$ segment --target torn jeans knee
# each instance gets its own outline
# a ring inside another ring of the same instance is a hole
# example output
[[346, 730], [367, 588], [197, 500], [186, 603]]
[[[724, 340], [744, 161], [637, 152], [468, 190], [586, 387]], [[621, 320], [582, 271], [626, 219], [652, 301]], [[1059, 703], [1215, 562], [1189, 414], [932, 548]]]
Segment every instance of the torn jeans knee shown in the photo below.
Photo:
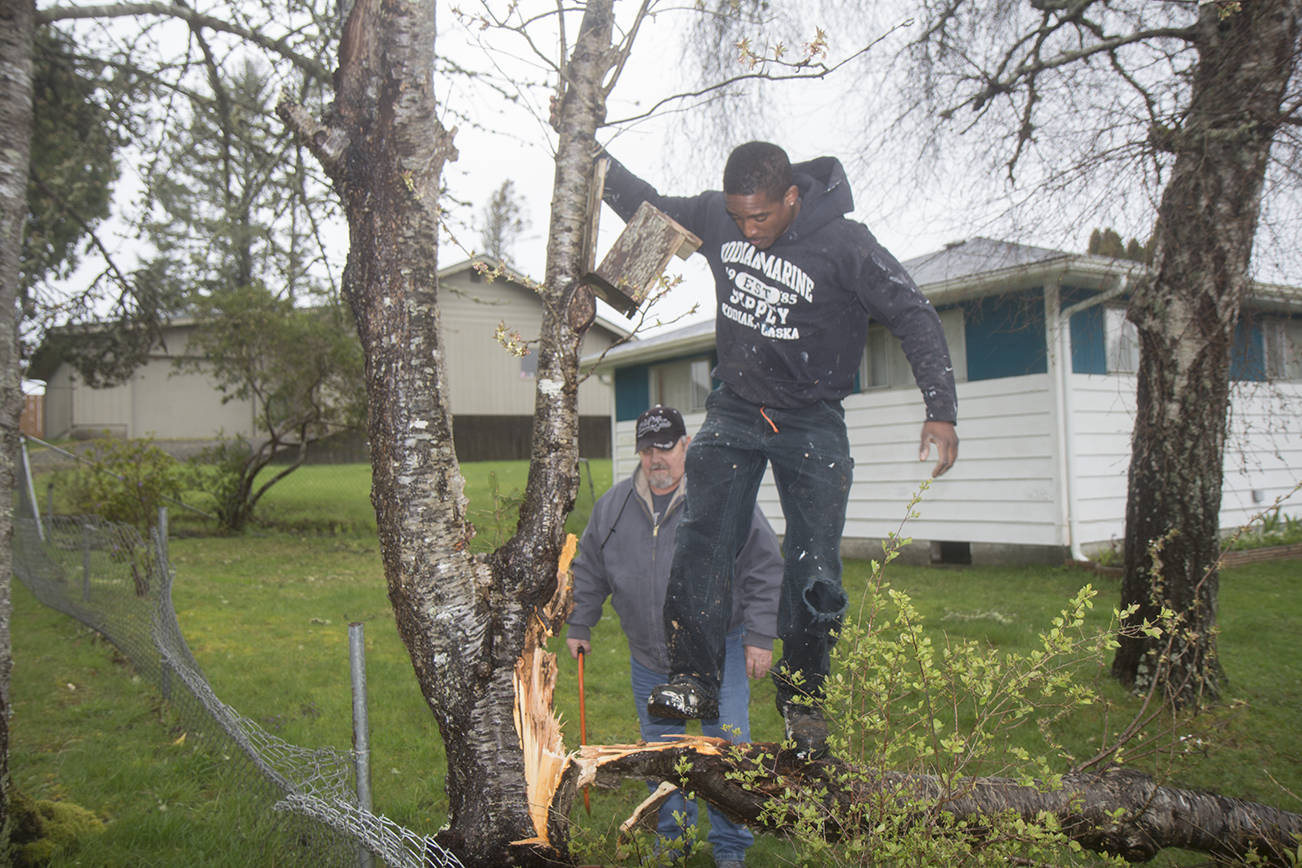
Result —
[[831, 625], [838, 625], [847, 608], [848, 598], [840, 582], [826, 579], [814, 579], [801, 595], [813, 627], [825, 627]]

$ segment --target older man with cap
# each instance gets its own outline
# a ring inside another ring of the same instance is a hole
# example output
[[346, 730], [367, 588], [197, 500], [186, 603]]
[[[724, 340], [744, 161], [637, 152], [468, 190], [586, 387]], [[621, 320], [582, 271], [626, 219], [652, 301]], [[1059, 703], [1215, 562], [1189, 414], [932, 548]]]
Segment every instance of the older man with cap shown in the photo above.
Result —
[[[636, 447], [640, 461], [632, 476], [616, 484], [596, 502], [573, 565], [574, 607], [568, 622], [567, 645], [573, 657], [591, 650], [591, 628], [600, 619], [605, 598], [609, 595], [629, 644], [632, 688], [643, 740], [654, 741], [685, 732], [685, 721], [650, 716], [646, 700], [653, 687], [665, 681], [669, 670], [663, 611], [677, 528], [682, 517], [687, 484], [684, 474], [688, 438], [681, 414], [676, 409], [658, 405], [642, 413], [636, 424]], [[749, 676], [762, 679], [770, 670], [783, 566], [774, 532], [756, 506], [745, 542], [736, 554], [736, 574], [720, 689], [718, 718], [701, 720], [703, 734], [741, 742], [749, 741]], [[710, 806], [710, 840], [716, 865], [731, 868], [744, 864], [745, 851], [753, 841], [751, 833]], [[696, 807], [677, 794], [661, 808], [657, 831], [666, 838], [678, 838], [695, 821]]]

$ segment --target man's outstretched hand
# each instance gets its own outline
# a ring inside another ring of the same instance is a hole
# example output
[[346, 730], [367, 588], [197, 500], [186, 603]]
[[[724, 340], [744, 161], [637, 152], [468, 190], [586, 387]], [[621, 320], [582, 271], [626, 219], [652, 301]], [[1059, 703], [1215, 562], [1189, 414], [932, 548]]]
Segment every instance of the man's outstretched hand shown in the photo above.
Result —
[[934, 442], [937, 448], [938, 460], [931, 474], [933, 478], [939, 477], [952, 467], [958, 456], [958, 440], [954, 423], [938, 421], [926, 421], [922, 427], [919, 460], [924, 461], [929, 459], [931, 446]]

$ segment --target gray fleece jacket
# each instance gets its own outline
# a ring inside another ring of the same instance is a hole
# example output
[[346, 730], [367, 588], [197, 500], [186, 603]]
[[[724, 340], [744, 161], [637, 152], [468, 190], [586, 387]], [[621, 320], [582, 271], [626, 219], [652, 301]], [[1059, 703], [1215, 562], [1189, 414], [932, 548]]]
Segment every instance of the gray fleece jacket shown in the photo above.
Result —
[[[590, 630], [600, 619], [605, 599], [610, 596], [635, 660], [656, 672], [669, 672], [663, 617], [663, 609], [677, 529], [684, 513], [686, 477], [657, 521], [653, 515], [651, 493], [639, 467], [631, 477], [616, 484], [596, 502], [573, 563], [574, 607], [568, 621], [568, 638], [590, 640]], [[743, 644], [771, 650], [777, 631], [776, 624], [783, 565], [774, 531], [756, 506], [749, 535], [736, 561], [733, 610], [729, 633], [744, 625]]]

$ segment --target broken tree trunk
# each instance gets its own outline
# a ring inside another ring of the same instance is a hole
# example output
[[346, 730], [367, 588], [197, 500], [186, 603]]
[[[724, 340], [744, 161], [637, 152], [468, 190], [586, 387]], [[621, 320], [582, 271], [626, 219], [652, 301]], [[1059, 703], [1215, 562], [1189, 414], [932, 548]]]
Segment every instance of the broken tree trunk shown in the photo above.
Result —
[[324, 166], [344, 206], [351, 236], [342, 289], [356, 320], [365, 356], [372, 490], [385, 573], [396, 623], [446, 747], [449, 823], [436, 837], [467, 866], [548, 865], [569, 861], [563, 825], [541, 836], [522, 743], [539, 747], [537, 779], [557, 734], [519, 724], [517, 699], [526, 685], [541, 697], [554, 673], [554, 664], [527, 649], [531, 627], [556, 590], [556, 570], [565, 537], [564, 523], [578, 488], [577, 404], [578, 354], [585, 317], [570, 315], [576, 299], [593, 303], [579, 288], [592, 179], [592, 141], [604, 107], [603, 78], [617, 57], [611, 52], [612, 0], [589, 0], [566, 72], [545, 283], [535, 289], [543, 306], [530, 470], [516, 534], [492, 554], [472, 554], [464, 484], [455, 455], [439, 315], [438, 248], [440, 174], [445, 161], [456, 158], [452, 133], [439, 124], [434, 88], [435, 0], [399, 4], [356, 0], [341, 34], [334, 100], [319, 120], [301, 106], [284, 100], [276, 111]]
[[[1061, 789], [1037, 788], [1004, 778], [970, 778], [944, 784], [938, 777], [890, 772], [862, 773], [834, 760], [806, 763], [774, 743], [732, 745], [723, 740], [698, 737], [657, 744], [588, 746], [575, 753], [565, 769], [559, 794], [586, 785], [611, 786], [626, 777], [660, 779], [678, 783], [752, 827], [780, 833], [787, 831], [781, 819], [787, 816], [773, 800], [789, 799], [792, 792], [820, 792], [831, 816], [856, 816], [849, 806], [867, 804], [887, 793], [906, 792], [910, 799], [930, 804], [959, 820], [977, 821], [966, 827], [974, 836], [982, 833], [981, 818], [1012, 812], [1029, 822], [1043, 823], [1044, 814], [1053, 816], [1064, 834], [1090, 850], [1118, 855], [1130, 861], [1146, 861], [1164, 848], [1183, 848], [1241, 862], [1254, 852], [1264, 864], [1285, 866], [1302, 839], [1302, 815], [1239, 799], [1159, 785], [1140, 772], [1118, 768], [1101, 773], [1064, 774]], [[870, 812], [859, 812], [866, 831], [880, 819]], [[830, 840], [841, 836], [842, 828], [830, 823], [823, 830]]]

